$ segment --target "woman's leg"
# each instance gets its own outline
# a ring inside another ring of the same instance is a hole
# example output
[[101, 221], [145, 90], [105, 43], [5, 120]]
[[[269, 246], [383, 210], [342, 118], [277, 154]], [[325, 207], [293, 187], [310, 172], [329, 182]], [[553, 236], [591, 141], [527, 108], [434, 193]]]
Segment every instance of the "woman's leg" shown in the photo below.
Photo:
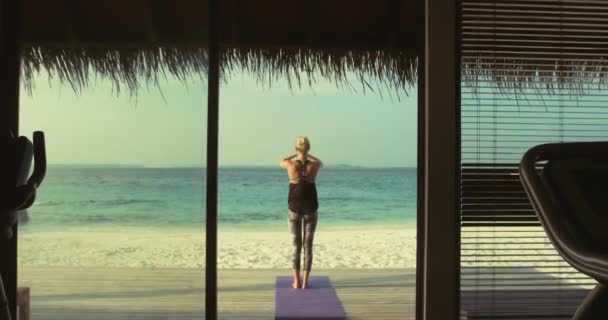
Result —
[[288, 223], [290, 232], [292, 236], [292, 243], [293, 249], [292, 264], [294, 279], [293, 287], [299, 288], [301, 283], [300, 280], [300, 264], [302, 244], [302, 216], [293, 212], [289, 210], [288, 213]]
[[303, 277], [302, 288], [306, 288], [308, 285], [308, 280], [311, 268], [313, 256], [313, 243], [317, 222], [317, 211], [312, 214], [304, 215], [304, 239], [303, 243], [304, 249], [304, 268]]

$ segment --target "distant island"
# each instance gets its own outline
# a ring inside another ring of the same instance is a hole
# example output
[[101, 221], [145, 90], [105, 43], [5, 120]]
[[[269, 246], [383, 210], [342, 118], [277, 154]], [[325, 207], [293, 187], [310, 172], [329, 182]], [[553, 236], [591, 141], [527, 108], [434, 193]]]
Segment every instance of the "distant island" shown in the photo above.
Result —
[[360, 165], [340, 164], [331, 164], [326, 166], [328, 167], [326, 168], [337, 169], [414, 169], [417, 167], [413, 166], [404, 166], [406, 165], [400, 166], [364, 166]]

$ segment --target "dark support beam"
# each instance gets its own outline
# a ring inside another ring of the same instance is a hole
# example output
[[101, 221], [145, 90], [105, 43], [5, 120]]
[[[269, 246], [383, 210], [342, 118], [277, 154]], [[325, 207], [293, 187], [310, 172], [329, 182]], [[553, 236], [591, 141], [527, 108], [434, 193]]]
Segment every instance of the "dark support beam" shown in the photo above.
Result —
[[240, 29], [239, 25], [240, 17], [240, 1], [230, 1], [226, 3], [228, 14], [230, 18], [230, 33], [220, 38], [228, 38], [223, 42], [225, 42], [231, 45], [234, 45], [238, 43], [238, 39], [240, 39]]
[[[398, 41], [397, 36], [403, 32], [403, 30], [399, 30], [401, 15], [402, 6], [403, 2], [408, 0], [391, 0], [388, 4], [387, 20], [386, 23], [387, 46], [392, 49]], [[422, 28], [418, 30], [423, 30]], [[422, 38], [423, 36], [418, 37]]]
[[306, 47], [312, 48], [315, 42], [319, 35], [317, 14], [316, 16], [317, 9], [312, 5], [318, 2], [310, 1], [304, 1], [300, 3], [304, 6], [303, 11], [305, 12], [304, 19], [306, 20], [300, 23], [307, 26], [305, 34], [304, 45]]
[[[425, 302], [423, 292], [424, 267], [424, 250], [425, 228], [425, 179], [423, 178], [425, 173], [425, 144], [426, 140], [425, 135], [425, 98], [424, 58], [425, 46], [424, 35], [416, 37], [418, 40], [416, 44], [418, 55], [417, 102], [418, 115], [417, 130], [417, 217], [416, 252], [416, 274], [415, 319], [423, 320], [423, 307]], [[425, 22], [424, 18], [418, 20], [420, 23], [417, 27], [420, 33], [424, 34]], [[424, 5], [416, 6], [419, 10], [416, 14], [424, 17]]]
[[69, 42], [73, 45], [77, 43], [82, 39], [78, 36], [79, 24], [79, 4], [80, 0], [65, 0], [64, 3], [68, 18], [66, 22], [66, 31], [68, 35]]
[[425, 131], [424, 156], [426, 160], [424, 171], [425, 202], [424, 206], [425, 212], [423, 290], [423, 320], [443, 320], [458, 319], [459, 311], [459, 287], [460, 243], [458, 182], [460, 162], [459, 145], [459, 87], [460, 77], [457, 39], [457, 0], [425, 0], [425, 55], [424, 59], [425, 103]]
[[145, 19], [146, 37], [149, 42], [154, 43], [158, 43], [158, 38], [155, 26], [159, 22], [157, 21], [158, 3], [157, 5], [158, 0], [151, 0], [147, 2], [147, 5], [144, 5], [143, 10], [145, 10]]
[[[416, 300], [415, 304], [416, 310], [416, 319], [423, 320], [423, 310], [424, 302], [423, 287], [424, 263], [424, 254], [425, 222], [425, 179], [423, 179], [425, 171], [425, 164], [424, 149], [425, 137], [424, 133], [425, 129], [424, 124], [425, 119], [424, 106], [424, 81], [423, 72], [418, 72], [418, 88], [417, 92], [418, 96], [418, 135], [417, 139], [418, 143], [417, 153], [417, 218], [416, 251]], [[423, 70], [424, 63], [423, 59], [419, 58], [418, 66], [419, 70]]]
[[[235, 42], [236, 40], [228, 38], [222, 39], [221, 46], [226, 49], [237, 49], [262, 50], [279, 49], [296, 50], [304, 48], [310, 48], [319, 50], [365, 52], [386, 50], [389, 44], [384, 41], [380, 41], [364, 43], [359, 43], [344, 41], [332, 40], [328, 42], [318, 41], [314, 41], [313, 33], [310, 33], [310, 40], [285, 41], [277, 42], [262, 39], [258, 40]], [[142, 41], [139, 39], [127, 38], [102, 41], [98, 40], [90, 41], [81, 38], [78, 44], [77, 48], [108, 49], [144, 49], [156, 46], [187, 48], [199, 48], [208, 46], [206, 39], [197, 40], [187, 39], [178, 39], [174, 41], [166, 41], [167, 35], [161, 33], [156, 30], [156, 36], [160, 39], [153, 44], [148, 41]], [[53, 48], [66, 48], [66, 43], [62, 40], [40, 40], [24, 39], [21, 45], [25, 48], [39, 46]], [[391, 49], [396, 49], [409, 55], [414, 53], [416, 49], [409, 47], [397, 47], [393, 43]]]
[[[0, 135], [8, 135], [10, 131], [17, 135], [19, 119], [19, 76], [20, 66], [19, 43], [23, 8], [21, 0], [0, 0], [0, 119]], [[14, 235], [11, 240], [0, 239], [0, 273], [2, 277], [10, 308], [11, 316], [16, 317], [17, 271], [17, 229], [15, 225]], [[0, 177], [0, 201], [7, 195], [6, 189], [15, 187]], [[11, 165], [8, 161], [8, 157], [0, 156], [0, 168], [5, 168]], [[2, 155], [7, 146], [0, 144], [0, 155]]]
[[207, 137], [207, 164], [206, 229], [206, 278], [205, 282], [206, 290], [206, 302], [205, 307], [207, 320], [217, 320], [217, 204], [218, 182], [218, 143], [219, 121], [219, 79], [220, 75], [219, 32], [219, 0], [209, 0], [209, 56], [208, 79], [208, 102]]

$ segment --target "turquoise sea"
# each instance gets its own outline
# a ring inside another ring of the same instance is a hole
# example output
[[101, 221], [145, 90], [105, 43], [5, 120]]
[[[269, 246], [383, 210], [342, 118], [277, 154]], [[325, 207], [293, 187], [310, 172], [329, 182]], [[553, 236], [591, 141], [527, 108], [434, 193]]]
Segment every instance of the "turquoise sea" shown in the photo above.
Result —
[[[60, 165], [48, 167], [47, 175], [33, 207], [29, 209], [30, 220], [23, 228], [26, 232], [36, 230], [52, 230], [105, 227], [181, 228], [205, 226], [205, 168], [166, 168], [83, 166]], [[414, 223], [416, 218], [416, 168], [385, 168], [333, 167], [328, 166], [322, 170], [317, 180], [319, 199], [319, 222], [326, 226], [353, 227], [402, 223]], [[285, 170], [277, 167], [222, 167], [219, 171], [219, 228], [243, 229], [284, 229], [286, 225], [288, 182]]]

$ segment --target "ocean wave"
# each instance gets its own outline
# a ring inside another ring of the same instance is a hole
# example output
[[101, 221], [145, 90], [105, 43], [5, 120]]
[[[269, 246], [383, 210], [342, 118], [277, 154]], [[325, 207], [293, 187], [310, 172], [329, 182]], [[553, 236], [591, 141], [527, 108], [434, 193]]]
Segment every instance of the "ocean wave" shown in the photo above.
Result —
[[135, 204], [160, 203], [163, 201], [159, 200], [137, 199], [127, 199], [105, 200], [98, 200], [90, 199], [88, 200], [80, 201], [79, 204], [86, 205], [110, 206], [126, 205]]
[[194, 222], [198, 222], [196, 219], [188, 217], [180, 219], [179, 217], [152, 215], [148, 213], [136, 213], [132, 212], [126, 213], [95, 213], [83, 211], [86, 213], [66, 213], [49, 215], [34, 217], [33, 222], [48, 225], [57, 225], [57, 224], [74, 226], [77, 225], [105, 224], [110, 223], [114, 224], [137, 225], [157, 225], [177, 223], [188, 224]]
[[364, 202], [372, 200], [375, 198], [367, 197], [325, 197], [321, 196], [318, 198], [319, 202], [328, 201], [347, 201], [360, 202]]
[[284, 216], [275, 214], [263, 213], [243, 213], [236, 215], [225, 215], [219, 214], [218, 218], [220, 222], [232, 223], [236, 224], [241, 223], [250, 223], [253, 221], [276, 221], [284, 218]]
[[39, 207], [46, 207], [68, 205], [93, 206], [115, 206], [137, 204], [151, 204], [162, 203], [162, 200], [140, 199], [123, 199], [107, 200], [87, 199], [89, 200], [71, 201], [47, 201], [36, 203], [35, 202], [34, 206]]
[[53, 206], [58, 206], [62, 205], [66, 203], [65, 201], [45, 201], [43, 202], [37, 202], [32, 205], [35, 207]]

